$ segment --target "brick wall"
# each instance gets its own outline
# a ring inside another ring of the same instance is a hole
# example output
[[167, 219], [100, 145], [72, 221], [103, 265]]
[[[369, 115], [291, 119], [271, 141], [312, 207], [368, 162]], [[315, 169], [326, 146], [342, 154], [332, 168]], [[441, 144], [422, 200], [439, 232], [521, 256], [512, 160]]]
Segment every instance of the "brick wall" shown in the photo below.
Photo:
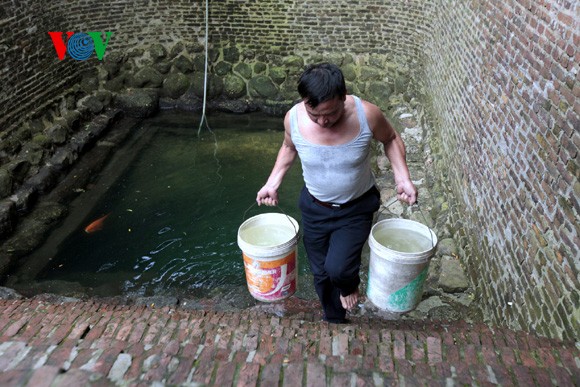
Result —
[[[570, 338], [579, 331], [579, 259], [578, 200], [580, 188], [578, 166], [580, 97], [579, 72], [579, 6], [573, 1], [494, 0], [450, 2], [443, 0], [385, 0], [319, 2], [274, 0], [255, 2], [227, 0], [210, 2], [210, 43], [213, 48], [233, 46], [265, 58], [295, 54], [303, 56], [346, 52], [372, 60], [375, 55], [424, 68], [417, 76], [424, 85], [425, 105], [429, 108], [434, 139], [440, 143], [441, 159], [438, 163], [442, 179], [448, 179], [453, 188], [456, 235], [464, 252], [466, 266], [479, 293], [479, 302], [487, 304], [494, 322], [536, 331], [547, 336]], [[200, 1], [85, 1], [19, 2], [0, 0], [0, 138], [15, 127], [63, 99], [63, 93], [79, 81], [81, 74], [102, 65], [95, 57], [80, 63], [69, 58], [59, 62], [46, 31], [114, 31], [106, 52], [126, 52], [160, 43], [170, 46], [177, 41], [189, 42], [192, 47], [204, 42], [204, 3]]]
[[332, 3], [317, 1], [276, 1], [242, 2], [235, 0], [226, 0], [221, 2], [219, 7], [211, 12], [212, 20], [217, 27], [216, 32], [218, 39], [223, 39], [230, 43], [240, 44], [258, 52], [289, 54], [307, 52], [338, 52], [347, 51], [353, 54], [388, 54], [405, 60], [416, 56], [420, 49], [428, 28], [424, 20], [425, 10], [431, 7], [430, 2], [413, 0], [403, 1], [350, 1], [340, 0]]
[[466, 264], [481, 301], [487, 305], [494, 321], [527, 330], [536, 330], [543, 335], [578, 339], [579, 325], [579, 197], [580, 192], [578, 156], [580, 119], [580, 49], [580, 5], [572, 1], [490, 1], [483, 2], [438, 2], [433, 11], [432, 41], [426, 47], [427, 66], [426, 76], [432, 100], [432, 114], [437, 122], [443, 150], [442, 172], [448, 175], [461, 210], [455, 213], [456, 227], [462, 230], [462, 244], [466, 245]]
[[[95, 69], [102, 65], [95, 56], [85, 61], [77, 61], [68, 57], [62, 61], [58, 60], [47, 31], [112, 31], [113, 35], [105, 53], [130, 51], [157, 43], [165, 44], [170, 48], [176, 41], [189, 42], [194, 46], [204, 42], [205, 3], [201, 0], [167, 2], [135, 0], [107, 0], [98, 2], [57, 0], [49, 2], [17, 2], [0, 0], [0, 62], [5, 64], [0, 70], [3, 85], [0, 94], [0, 139], [3, 132], [13, 128], [43, 106], [61, 98], [64, 90], [78, 82], [83, 72]], [[419, 0], [385, 2], [377, 0], [360, 2], [336, 1], [331, 8], [326, 2], [305, 1], [289, 2], [282, 0], [247, 2], [235, 0], [209, 2], [210, 44], [212, 48], [235, 46], [242, 50], [249, 50], [266, 61], [270, 54], [289, 55], [296, 53], [316, 53], [347, 52], [367, 55], [371, 53], [387, 55], [403, 63], [416, 56], [427, 28], [425, 22], [418, 23], [429, 4]]]
[[63, 92], [78, 82], [84, 72], [94, 70], [103, 64], [94, 56], [85, 61], [76, 61], [67, 55], [64, 61], [59, 61], [47, 31], [70, 31], [77, 32], [100, 31], [112, 31], [113, 35], [104, 54], [116, 51], [125, 52], [130, 49], [149, 46], [154, 43], [170, 43], [181, 40], [198, 41], [202, 28], [203, 15], [199, 1], [167, 2], [133, 1], [126, 0], [93, 2], [59, 0], [44, 2], [0, 0], [0, 77], [2, 84], [0, 91], [0, 140], [3, 133], [17, 127], [21, 122], [41, 113], [48, 107], [59, 105]]
[[18, 6], [14, 6], [14, 1], [1, 0], [0, 5], [0, 77], [1, 81], [0, 94], [0, 135], [9, 128], [15, 126], [25, 117], [36, 111], [40, 111], [43, 104], [61, 94], [68, 84], [76, 82], [77, 68], [70, 63], [59, 63], [47, 33], [50, 29], [73, 28], [77, 26], [65, 24], [58, 7], [51, 2], [44, 5], [40, 2], [19, 2]]

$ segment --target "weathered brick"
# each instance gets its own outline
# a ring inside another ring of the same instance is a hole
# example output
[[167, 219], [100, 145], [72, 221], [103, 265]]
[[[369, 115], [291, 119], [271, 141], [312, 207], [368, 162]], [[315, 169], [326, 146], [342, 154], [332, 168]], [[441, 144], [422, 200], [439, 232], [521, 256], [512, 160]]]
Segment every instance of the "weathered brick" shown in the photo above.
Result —
[[490, 373], [489, 369], [486, 365], [476, 364], [469, 367], [473, 380], [479, 383], [491, 383], [488, 385], [497, 385], [495, 378], [495, 374]]
[[68, 361], [73, 361], [76, 356], [76, 348], [73, 342], [65, 342], [54, 349], [49, 356], [45, 364], [49, 366], [55, 366], [59, 367], [64, 368]]
[[395, 368], [397, 372], [397, 374], [402, 375], [409, 376], [413, 375], [413, 364], [411, 361], [404, 359], [395, 359]]
[[283, 368], [283, 373], [282, 386], [285, 387], [295, 386], [299, 385], [303, 385], [304, 371], [304, 363], [300, 362], [301, 363], [290, 363]]
[[488, 369], [488, 373], [496, 380], [498, 385], [510, 385], [514, 384], [512, 377], [508, 368], [502, 365], [496, 365], [487, 365]]
[[44, 319], [44, 316], [40, 313], [39, 313], [32, 317], [32, 318], [27, 324], [24, 329], [20, 334], [19, 336], [24, 339], [28, 339], [34, 337], [42, 327], [42, 323]]
[[511, 367], [512, 371], [513, 371], [515, 376], [515, 380], [517, 380], [518, 384], [530, 386], [534, 384], [533, 377], [533, 375], [529, 367], [524, 366], [515, 364]]
[[118, 340], [127, 340], [133, 328], [132, 324], [130, 323], [124, 323], [118, 330], [115, 337]]
[[439, 378], [443, 380], [452, 376], [452, 372], [450, 364], [445, 362], [441, 362], [443, 363], [437, 363], [431, 366], [432, 368], [432, 372], [435, 378]]
[[339, 356], [327, 356], [324, 358], [324, 362], [323, 364], [328, 368], [334, 369], [333, 370], [333, 371], [338, 372], [342, 370], [343, 369], [342, 364], [342, 358]]
[[71, 329], [67, 337], [67, 339], [73, 340], [75, 339], [79, 339], [89, 331], [90, 331], [90, 325], [89, 321], [83, 321], [74, 325]]
[[21, 352], [22, 355], [26, 355], [22, 358], [18, 359], [18, 364], [15, 364], [15, 368], [22, 369], [35, 369], [41, 367], [45, 364], [48, 357], [51, 353], [57, 346], [52, 345], [46, 345], [30, 346], [29, 344], [29, 351], [25, 352]]
[[429, 365], [425, 363], [416, 363], [414, 367], [413, 375], [419, 380], [429, 380], [432, 375], [431, 369]]
[[333, 373], [330, 377], [330, 381], [329, 385], [343, 386], [350, 385], [354, 382], [352, 382], [353, 378], [353, 375], [349, 373]]
[[249, 361], [256, 363], [260, 365], [264, 365], [267, 364], [271, 355], [269, 353], [265, 353], [253, 351], [250, 351], [248, 357], [246, 361], [251, 362]]
[[218, 363], [217, 366], [214, 385], [218, 386], [228, 386], [233, 385], [235, 375], [236, 371], [236, 363], [226, 362], [224, 363]]
[[92, 368], [91, 365], [93, 363], [100, 357], [103, 351], [102, 349], [81, 349], [75, 348], [76, 352], [76, 355], [70, 366], [72, 368]]
[[404, 333], [400, 331], [395, 331], [394, 339], [393, 344], [393, 357], [396, 359], [405, 359], [406, 357], [406, 345], [404, 335]]
[[0, 359], [0, 372], [6, 371], [14, 369], [17, 364], [14, 364], [20, 361], [22, 357], [28, 353], [30, 349], [25, 342], [17, 341], [13, 341], [11, 342], [6, 342], [0, 345], [0, 349], [2, 356]]
[[8, 371], [0, 372], [0, 385], [7, 386], [20, 386], [26, 384], [27, 376], [27, 372], [24, 370], [10, 370]]
[[457, 381], [461, 384], [473, 384], [474, 381], [472, 376], [470, 372], [471, 365], [466, 364], [462, 362], [461, 362], [454, 365]]
[[379, 351], [378, 364], [379, 369], [384, 372], [391, 373], [394, 371], [394, 365], [393, 358], [390, 352], [383, 351], [382, 352], [380, 348], [383, 344], [382, 343], [379, 347]]
[[[140, 322], [135, 326], [131, 327], [130, 335], [127, 340], [131, 343], [135, 343], [141, 340], [142, 337], [146, 329], [146, 323], [144, 322]], [[121, 337], [117, 336], [118, 339], [122, 339]]]
[[448, 362], [453, 363], [459, 361], [460, 357], [459, 348], [456, 346], [450, 346], [445, 349], [445, 360]]
[[297, 362], [303, 359], [304, 359], [304, 357], [308, 355], [308, 354], [303, 345], [304, 344], [298, 343], [293, 343], [292, 346], [289, 351], [286, 355], [282, 354], [284, 358], [291, 362]]
[[491, 366], [495, 366], [500, 364], [501, 362], [495, 349], [491, 346], [482, 346], [479, 350], [480, 355], [482, 359], [483, 363]]
[[28, 385], [38, 387], [49, 387], [52, 383], [56, 377], [61, 371], [60, 367], [50, 366], [43, 366], [34, 370], [33, 374], [27, 381]]
[[317, 363], [312, 363], [308, 362], [306, 366], [306, 385], [310, 386], [314, 386], [318, 387], [327, 386], [326, 372], [326, 368], [322, 365]]
[[344, 334], [340, 334], [338, 335], [333, 337], [332, 340], [332, 355], [335, 356], [342, 356], [347, 354], [348, 352], [348, 335]]
[[184, 384], [188, 381], [188, 377], [190, 373], [194, 367], [194, 359], [189, 357], [180, 357], [179, 363], [174, 371], [169, 375], [168, 379], [168, 383], [172, 385], [179, 385]]
[[537, 363], [534, 357], [534, 354], [529, 351], [519, 351], [518, 355], [521, 361], [522, 365], [529, 367], [536, 367]]
[[230, 357], [232, 353], [227, 349], [221, 348], [216, 348], [213, 357], [216, 361], [225, 362], [226, 362], [230, 361]]
[[59, 323], [55, 328], [49, 335], [50, 341], [52, 343], [57, 344], [61, 342], [65, 339], [66, 339], [70, 332], [70, 325], [65, 324], [63, 323]]
[[123, 351], [123, 346], [118, 344], [106, 349], [104, 348], [97, 360], [90, 366], [90, 370], [103, 375], [107, 375], [118, 357]]
[[322, 355], [328, 355], [328, 356], [332, 355], [332, 337], [328, 336], [324, 336], [319, 338], [318, 349], [318, 353]]
[[556, 381], [556, 386], [572, 386], [577, 385], [580, 377], [580, 374], [577, 372], [571, 374], [569, 371], [564, 368], [560, 367], [554, 367], [549, 370], [551, 374]]
[[92, 376], [89, 372], [78, 369], [71, 369], [65, 373], [61, 373], [57, 375], [53, 381], [54, 385], [62, 386], [75, 385], [90, 385], [90, 381], [97, 382], [99, 375], [94, 375], [97, 377], [90, 377]]
[[26, 325], [29, 319], [30, 319], [30, 315], [25, 314], [21, 316], [19, 320], [12, 322], [6, 329], [3, 334], [3, 336], [9, 337], [13, 337], [17, 335]]
[[509, 368], [517, 364], [516, 358], [514, 352], [514, 351], [509, 348], [501, 348], [500, 350], [499, 357], [504, 365]]
[[440, 338], [428, 337], [426, 341], [427, 349], [427, 355], [428, 363], [432, 365], [433, 364], [438, 363], [442, 361], [442, 344]]
[[126, 371], [125, 370], [124, 378], [130, 380], [139, 378], [143, 372], [142, 367], [143, 369], [144, 362], [147, 357], [140, 353], [134, 353], [129, 351], [126, 353], [131, 355], [131, 363]]
[[534, 368], [533, 372], [534, 374], [534, 378], [538, 386], [546, 386], [553, 385], [552, 379], [548, 370], [541, 368]]
[[141, 379], [152, 382], [153, 381], [161, 381], [165, 375], [167, 363], [169, 362], [169, 358], [164, 356], [160, 351], [156, 351], [153, 353], [149, 352], [149, 356], [144, 360], [143, 365]]
[[263, 385], [279, 385], [280, 381], [281, 371], [281, 364], [279, 363], [277, 364], [267, 364], [262, 367], [259, 384]]
[[350, 340], [349, 341], [349, 353], [352, 355], [363, 355], [364, 351], [364, 345], [359, 339], [355, 338]]
[[255, 350], [258, 348], [258, 334], [256, 333], [248, 332], [244, 337], [243, 342], [244, 346], [244, 350], [250, 351]]
[[557, 349], [557, 353], [563, 367], [565, 367], [570, 370], [578, 370], [580, 369], [578, 361], [580, 358], [580, 354], [572, 348], [563, 348]]

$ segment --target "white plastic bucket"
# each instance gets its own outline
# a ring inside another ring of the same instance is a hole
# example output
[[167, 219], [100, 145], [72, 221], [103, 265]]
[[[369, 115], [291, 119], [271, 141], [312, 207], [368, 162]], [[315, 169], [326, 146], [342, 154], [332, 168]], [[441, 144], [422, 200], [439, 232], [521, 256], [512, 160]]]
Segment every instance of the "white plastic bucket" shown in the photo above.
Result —
[[260, 301], [271, 302], [284, 299], [295, 293], [297, 286], [297, 247], [299, 236], [299, 226], [296, 220], [286, 214], [274, 213], [265, 213], [250, 218], [243, 222], [238, 231], [238, 245], [242, 251], [248, 290], [254, 298]]
[[[393, 312], [406, 312], [415, 308], [421, 300], [423, 285], [427, 276], [430, 260], [435, 252], [437, 244], [437, 237], [431, 229], [420, 223], [405, 219], [388, 219], [377, 222], [373, 227], [369, 236], [370, 256], [367, 295], [370, 301], [379, 308]], [[409, 249], [398, 247], [389, 247], [380, 242], [383, 236], [390, 232], [402, 235], [413, 235], [416, 242], [420, 242]]]

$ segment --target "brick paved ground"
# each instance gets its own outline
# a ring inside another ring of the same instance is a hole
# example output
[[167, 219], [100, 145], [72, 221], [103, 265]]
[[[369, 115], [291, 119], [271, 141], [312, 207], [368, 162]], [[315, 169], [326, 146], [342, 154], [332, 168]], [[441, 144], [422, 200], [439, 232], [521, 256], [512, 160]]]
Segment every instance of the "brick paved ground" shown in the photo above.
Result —
[[164, 307], [115, 305], [95, 302], [53, 303], [37, 299], [22, 300], [0, 300], [0, 386], [12, 386], [151, 385], [281, 386], [452, 385], [548, 385], [571, 386], [580, 384], [580, 352], [574, 343], [563, 343], [501, 328], [490, 328], [482, 324], [472, 326], [464, 322], [399, 322], [360, 317], [347, 326], [322, 323], [316, 313], [300, 312], [288, 317], [277, 317], [262, 311], [225, 312], [192, 310]]

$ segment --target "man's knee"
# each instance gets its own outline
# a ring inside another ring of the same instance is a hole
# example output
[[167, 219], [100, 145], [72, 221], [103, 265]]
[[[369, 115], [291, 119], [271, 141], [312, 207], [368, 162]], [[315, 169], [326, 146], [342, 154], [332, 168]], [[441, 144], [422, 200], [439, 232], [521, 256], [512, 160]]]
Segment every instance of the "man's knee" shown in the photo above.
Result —
[[325, 265], [325, 270], [329, 277], [332, 282], [339, 288], [348, 287], [350, 288], [356, 281], [356, 286], [358, 286], [359, 276], [359, 266], [349, 267], [331, 262], [327, 261]]

